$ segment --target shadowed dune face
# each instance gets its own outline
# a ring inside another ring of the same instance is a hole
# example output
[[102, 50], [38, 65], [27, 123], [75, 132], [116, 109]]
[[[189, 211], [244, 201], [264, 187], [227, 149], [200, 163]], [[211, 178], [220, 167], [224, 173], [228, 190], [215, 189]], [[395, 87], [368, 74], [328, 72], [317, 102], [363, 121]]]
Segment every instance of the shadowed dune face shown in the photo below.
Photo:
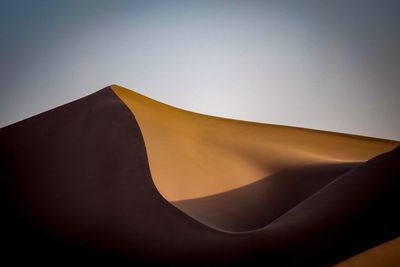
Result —
[[[118, 89], [127, 102], [123, 101], [108, 87], [96, 93], [0, 130], [0, 205], [4, 219], [0, 221], [3, 241], [7, 245], [2, 256], [17, 262], [41, 262], [96, 263], [114, 265], [119, 261], [142, 266], [252, 266], [256, 263], [273, 266], [323, 266], [340, 262], [354, 255], [398, 237], [400, 233], [400, 217], [397, 211], [400, 200], [400, 147], [387, 153], [397, 142], [294, 128], [228, 120], [187, 112], [164, 105], [122, 88]], [[399, 262], [393, 254], [398, 244], [396, 240], [351, 259], [346, 263], [362, 265], [367, 260], [385, 266]], [[391, 254], [386, 262], [378, 260], [374, 250], [381, 255]]]
[[315, 192], [342, 174], [359, 165], [356, 163], [343, 163], [338, 164], [299, 167], [285, 170], [275, 173], [270, 176], [248, 185], [222, 193], [206, 197], [192, 199], [172, 202], [175, 206], [188, 213], [200, 221], [213, 227], [231, 231], [245, 231], [262, 228], [277, 218]]
[[[305, 129], [233, 120], [203, 115], [178, 109], [153, 100], [119, 86], [113, 85], [113, 90], [133, 113], [141, 129], [146, 147], [152, 178], [162, 196], [184, 212], [204, 223], [220, 229], [239, 231], [254, 229], [260, 227], [289, 208], [297, 201], [305, 198], [339, 175], [351, 169], [357, 162], [361, 162], [394, 148], [398, 143], [393, 141]], [[289, 181], [302, 186], [289, 189], [280, 186]], [[259, 210], [268, 206], [272, 209]], [[307, 188], [307, 181], [313, 180]]]

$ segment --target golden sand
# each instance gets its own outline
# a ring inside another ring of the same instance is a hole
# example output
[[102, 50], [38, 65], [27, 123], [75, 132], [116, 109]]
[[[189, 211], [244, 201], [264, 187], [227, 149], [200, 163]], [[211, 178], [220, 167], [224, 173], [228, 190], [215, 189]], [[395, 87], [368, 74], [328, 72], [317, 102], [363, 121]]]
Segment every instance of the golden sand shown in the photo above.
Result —
[[330, 132], [228, 119], [204, 115], [179, 109], [153, 100], [123, 87], [113, 85], [112, 89], [129, 108], [134, 115], [141, 129], [146, 146], [152, 177], [159, 192], [169, 201], [174, 201], [209, 196], [248, 185], [282, 170], [295, 167], [350, 162], [364, 161], [395, 147], [399, 142]]
[[[202, 217], [188, 207], [178, 204], [182, 201], [211, 196], [253, 184], [274, 174], [288, 169], [311, 166], [318, 166], [341, 163], [362, 162], [396, 147], [400, 142], [324, 131], [220, 118], [191, 112], [164, 104], [117, 85], [113, 85], [112, 89], [133, 113], [142, 131], [153, 181], [160, 194], [166, 199], [191, 216], [207, 224], [207, 214]], [[340, 263], [337, 267], [361, 267], [376, 266], [389, 267], [400, 266], [400, 238], [387, 242]]]

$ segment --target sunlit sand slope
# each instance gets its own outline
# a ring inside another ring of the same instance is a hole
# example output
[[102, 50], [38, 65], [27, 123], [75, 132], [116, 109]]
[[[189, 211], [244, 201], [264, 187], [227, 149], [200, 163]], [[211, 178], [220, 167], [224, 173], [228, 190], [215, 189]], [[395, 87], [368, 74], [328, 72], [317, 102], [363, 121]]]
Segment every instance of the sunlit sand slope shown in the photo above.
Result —
[[340, 175], [354, 168], [359, 163], [394, 148], [398, 143], [393, 141], [329, 132], [241, 121], [208, 116], [183, 110], [158, 102], [132, 91], [113, 84], [112, 89], [131, 110], [140, 126], [146, 146], [152, 177], [159, 192], [176, 206], [199, 220], [212, 226], [230, 231], [250, 230], [263, 226]]
[[[203, 222], [212, 226], [233, 231], [248, 230], [264, 226], [307, 197], [342, 174], [350, 170], [362, 162], [395, 147], [399, 142], [352, 135], [267, 124], [255, 123], [208, 116], [183, 110], [161, 103], [119, 86], [113, 84], [112, 89], [127, 105], [135, 115], [144, 136], [153, 179], [160, 193], [177, 207]], [[395, 250], [400, 242], [396, 240], [360, 255], [339, 266], [396, 266], [400, 259]]]

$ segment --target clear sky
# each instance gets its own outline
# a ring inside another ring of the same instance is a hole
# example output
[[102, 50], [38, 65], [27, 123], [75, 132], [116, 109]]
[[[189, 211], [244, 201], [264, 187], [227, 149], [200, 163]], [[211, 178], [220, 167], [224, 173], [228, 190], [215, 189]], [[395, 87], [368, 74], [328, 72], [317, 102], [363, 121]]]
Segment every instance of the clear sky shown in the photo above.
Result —
[[157, 100], [182, 108], [206, 114], [260, 122], [289, 125], [400, 140], [400, 1], [369, 0], [305, 1], [233, 1], [171, 1], [9, 1], [1, 0], [0, 5], [0, 127], [7, 125], [84, 96], [114, 83], [127, 87]]

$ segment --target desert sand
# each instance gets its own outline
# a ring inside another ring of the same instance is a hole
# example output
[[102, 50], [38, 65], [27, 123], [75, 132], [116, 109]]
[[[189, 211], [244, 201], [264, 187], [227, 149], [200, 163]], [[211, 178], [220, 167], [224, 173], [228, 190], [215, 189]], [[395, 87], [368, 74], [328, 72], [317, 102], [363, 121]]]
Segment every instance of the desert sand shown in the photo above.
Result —
[[[328, 183], [334, 178], [356, 166], [357, 164], [396, 147], [399, 143], [395, 141], [329, 132], [228, 119], [204, 115], [180, 109], [161, 103], [119, 86], [113, 84], [112, 89], [131, 110], [140, 126], [146, 146], [152, 177], [158, 190], [167, 200], [194, 217], [215, 227], [230, 230], [248, 230], [258, 227], [269, 220], [261, 217], [259, 207], [268, 210], [265, 205], [280, 203], [284, 206], [281, 210], [271, 209], [275, 213], [281, 213], [296, 203]], [[236, 220], [238, 225], [234, 226], [232, 220]], [[254, 223], [249, 222], [250, 217], [254, 219]], [[276, 195], [277, 190], [282, 191]]]
[[2, 253], [3, 258], [22, 264], [37, 262], [73, 264], [133, 264], [157, 266], [253, 266], [257, 264], [275, 266], [330, 266], [336, 264], [344, 266], [367, 266], [372, 263], [386, 267], [400, 265], [400, 258], [396, 252], [400, 243], [400, 217], [397, 212], [400, 199], [400, 149], [398, 141], [388, 140], [299, 128], [234, 120], [198, 114], [164, 104], [114, 84], [88, 96], [0, 129], [0, 208], [4, 219], [0, 223], [0, 228], [4, 230], [3, 241], [8, 246]]
[[337, 267], [375, 267], [379, 266], [386, 267], [395, 267], [400, 265], [400, 258], [399, 254], [400, 248], [400, 238], [395, 239], [380, 245], [375, 247], [363, 253], [361, 253], [353, 257], [338, 264]]
[[[399, 145], [398, 141], [387, 140], [347, 134], [236, 120], [210, 116], [184, 110], [159, 102], [117, 85], [113, 85], [112, 89], [131, 110], [140, 126], [146, 146], [152, 178], [161, 195], [178, 208], [201, 222], [222, 230], [233, 231], [246, 231], [264, 227], [281, 215], [338, 177], [374, 156], [388, 151]], [[400, 258], [395, 251], [400, 247], [400, 240], [396, 239], [343, 262], [338, 266], [396, 266], [400, 264]]]

